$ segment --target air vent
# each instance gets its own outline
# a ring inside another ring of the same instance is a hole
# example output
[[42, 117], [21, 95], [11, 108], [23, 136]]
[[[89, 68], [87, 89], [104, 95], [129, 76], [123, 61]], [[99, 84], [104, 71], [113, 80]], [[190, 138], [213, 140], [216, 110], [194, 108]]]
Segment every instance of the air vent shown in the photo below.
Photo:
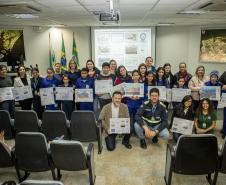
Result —
[[40, 10], [29, 5], [25, 4], [13, 4], [8, 5], [0, 5], [0, 14], [36, 14], [40, 12]]

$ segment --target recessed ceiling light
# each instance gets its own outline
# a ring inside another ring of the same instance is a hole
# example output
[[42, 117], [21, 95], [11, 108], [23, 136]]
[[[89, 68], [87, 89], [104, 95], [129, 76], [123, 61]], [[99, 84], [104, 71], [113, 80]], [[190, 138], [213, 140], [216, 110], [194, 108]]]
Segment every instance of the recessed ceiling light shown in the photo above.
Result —
[[31, 14], [5, 14], [6, 16], [14, 18], [23, 19], [28, 19], [39, 18], [39, 16]]
[[185, 10], [178, 13], [179, 14], [186, 14], [195, 15], [199, 15], [207, 13], [207, 11], [203, 10]]
[[52, 27], [65, 27], [67, 25], [61, 24], [55, 24], [51, 25], [48, 26]]

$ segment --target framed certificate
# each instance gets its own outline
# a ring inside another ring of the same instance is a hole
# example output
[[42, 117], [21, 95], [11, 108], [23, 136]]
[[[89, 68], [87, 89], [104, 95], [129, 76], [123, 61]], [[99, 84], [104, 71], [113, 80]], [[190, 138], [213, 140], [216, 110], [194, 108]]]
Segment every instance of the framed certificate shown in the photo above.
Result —
[[69, 101], [73, 101], [73, 96], [74, 90], [73, 92], [73, 87], [57, 87], [55, 88], [56, 94], [56, 100], [61, 100], [66, 101], [64, 100]]
[[39, 93], [40, 93], [41, 103], [42, 106], [50, 105], [55, 104], [53, 89], [53, 87], [48, 87], [50, 88], [40, 88]]
[[122, 93], [122, 97], [123, 95], [124, 97], [125, 93], [124, 87], [125, 83], [121, 83], [121, 84], [114, 86], [112, 88], [110, 92], [111, 96], [112, 96], [115, 91], [118, 91]]
[[110, 93], [111, 90], [113, 86], [113, 81], [111, 80], [95, 80], [95, 94], [103, 94]]
[[33, 98], [32, 90], [30, 86], [25, 86], [21, 87], [14, 87], [12, 90], [14, 97], [15, 101], [18, 101], [28, 99]]
[[8, 100], [14, 100], [14, 98], [12, 90], [13, 87], [6, 87], [4, 88], [0, 88], [0, 102], [2, 102]]
[[219, 86], [205, 86], [201, 88], [200, 93], [200, 99], [207, 98], [211, 99], [209, 100], [214, 100], [219, 101], [221, 98], [221, 87]]
[[172, 126], [171, 131], [173, 132], [182, 134], [186, 135], [190, 135], [192, 134], [194, 121], [182, 119], [180, 118], [174, 117]]
[[191, 89], [176, 88], [172, 88], [172, 101], [175, 102], [181, 102], [183, 98], [187, 95], [191, 95]]
[[93, 89], [75, 89], [75, 102], [93, 102]]
[[144, 84], [140, 83], [125, 83], [123, 87], [124, 87], [124, 91], [125, 93], [124, 97], [131, 97], [133, 96], [144, 97]]
[[110, 118], [110, 133], [113, 134], [126, 134], [130, 133], [130, 118]]

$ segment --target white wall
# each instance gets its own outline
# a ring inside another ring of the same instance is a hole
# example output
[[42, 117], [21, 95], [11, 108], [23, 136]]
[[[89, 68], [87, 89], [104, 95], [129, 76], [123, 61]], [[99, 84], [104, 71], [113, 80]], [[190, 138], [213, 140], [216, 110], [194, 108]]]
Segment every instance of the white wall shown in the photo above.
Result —
[[168, 62], [172, 64], [172, 71], [177, 73], [178, 69], [178, 64], [181, 62], [186, 62], [190, 73], [194, 74], [195, 70], [198, 65], [204, 65], [206, 69], [206, 73], [208, 74], [214, 69], [219, 70], [222, 74], [226, 69], [226, 64], [216, 63], [200, 63], [199, 60], [200, 36], [201, 38], [201, 27], [197, 26], [180, 26], [176, 27], [158, 27], [156, 33], [156, 65], [161, 67], [164, 63]]
[[[25, 27], [23, 28], [12, 28], [15, 29], [23, 29], [24, 31], [25, 52], [26, 56], [26, 65], [33, 65], [38, 64], [42, 74], [45, 74], [45, 71], [49, 64], [49, 31], [51, 34], [51, 38], [53, 47], [55, 51], [57, 61], [60, 61], [61, 41], [61, 33], [63, 33], [64, 37], [66, 52], [66, 57], [69, 62], [72, 55], [72, 45], [73, 31], [75, 35], [76, 44], [77, 44], [80, 63], [81, 66], [85, 66], [86, 60], [91, 58], [91, 44], [90, 27], [62, 28], [43, 28], [41, 32], [37, 32], [33, 31], [33, 27]], [[178, 69], [178, 64], [181, 62], [185, 62], [188, 64], [188, 68], [189, 72], [193, 74], [195, 70], [198, 65], [204, 65], [208, 74], [211, 70], [216, 69], [222, 72], [226, 70], [226, 64], [214, 63], [199, 63], [199, 52], [201, 31], [201, 27], [195, 26], [179, 26], [177, 27], [158, 27], [156, 31], [156, 66], [161, 66], [165, 63], [168, 62], [172, 64], [172, 71], [177, 73]]]
[[56, 61], [58, 62], [60, 61], [61, 41], [62, 39], [61, 34], [63, 33], [64, 40], [66, 53], [66, 58], [68, 62], [72, 56], [72, 50], [73, 32], [74, 32], [76, 44], [77, 45], [80, 64], [82, 66], [84, 66], [87, 59], [91, 58], [90, 37], [90, 27], [64, 28], [44, 28], [39, 32], [35, 32], [32, 27], [24, 27], [24, 34], [25, 52], [26, 58], [25, 65], [30, 66], [28, 65], [33, 65], [38, 64], [40, 70], [42, 74], [45, 74], [46, 68], [49, 67], [49, 34], [50, 32], [51, 41], [56, 57]]

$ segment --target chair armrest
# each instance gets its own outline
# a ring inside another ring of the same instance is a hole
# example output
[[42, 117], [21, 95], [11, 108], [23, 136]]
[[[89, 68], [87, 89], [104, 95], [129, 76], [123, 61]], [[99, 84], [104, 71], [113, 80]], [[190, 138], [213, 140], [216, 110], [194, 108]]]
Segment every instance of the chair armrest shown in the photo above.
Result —
[[98, 153], [99, 155], [102, 151], [103, 146], [102, 145], [102, 122], [101, 121], [97, 121], [100, 123], [96, 126], [98, 141]]
[[14, 126], [15, 119], [10, 119], [10, 122], [11, 126], [15, 127]]
[[175, 146], [172, 144], [167, 144], [167, 151], [168, 149], [170, 153], [173, 160], [175, 157]]
[[87, 165], [89, 173], [90, 184], [94, 184], [95, 180], [95, 170], [94, 155], [94, 144], [92, 143], [91, 142], [88, 146], [86, 155], [87, 159]]
[[40, 128], [42, 124], [42, 120], [38, 120], [38, 125]]

